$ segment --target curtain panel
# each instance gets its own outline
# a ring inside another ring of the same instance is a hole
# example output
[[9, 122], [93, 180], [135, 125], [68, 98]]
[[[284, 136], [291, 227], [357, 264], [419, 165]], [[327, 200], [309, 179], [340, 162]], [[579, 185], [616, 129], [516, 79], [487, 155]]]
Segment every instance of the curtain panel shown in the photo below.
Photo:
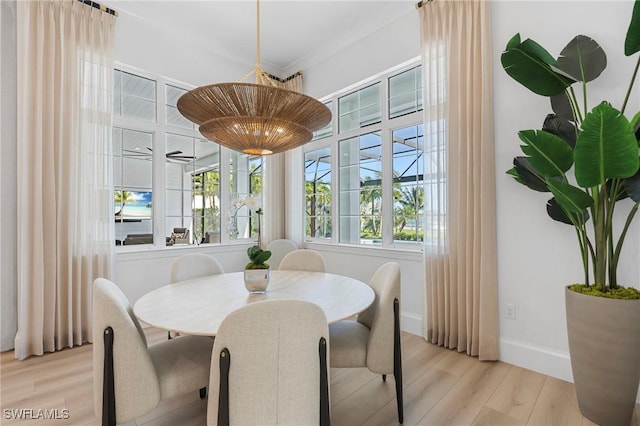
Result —
[[17, 39], [18, 98], [17, 103], [18, 186], [17, 193], [18, 331], [15, 340], [15, 356], [20, 359], [78, 345], [92, 340], [91, 285], [96, 277], [111, 277], [113, 218], [113, 191], [111, 185], [111, 127], [114, 25], [115, 17], [75, 0], [18, 2]]
[[432, 232], [425, 236], [425, 328], [427, 341], [478, 357], [482, 360], [496, 360], [498, 356], [498, 330], [495, 183], [492, 94], [493, 90], [490, 6], [489, 1], [469, 0], [432, 0], [418, 8], [421, 30], [421, 47], [423, 71], [426, 163], [425, 170], [425, 197], [426, 226]]

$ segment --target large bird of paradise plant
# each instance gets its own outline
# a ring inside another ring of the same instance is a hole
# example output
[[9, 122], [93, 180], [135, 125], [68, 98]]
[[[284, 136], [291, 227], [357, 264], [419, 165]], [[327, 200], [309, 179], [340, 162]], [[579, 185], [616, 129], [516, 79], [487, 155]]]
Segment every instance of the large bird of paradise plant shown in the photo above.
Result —
[[[640, 64], [639, 56], [622, 105], [619, 109], [605, 100], [592, 107], [588, 100], [588, 83], [598, 77], [606, 67], [606, 55], [597, 42], [585, 35], [578, 35], [569, 42], [556, 59], [540, 45], [531, 39], [521, 40], [520, 34], [516, 34], [508, 43], [501, 57], [503, 68], [514, 79], [533, 92], [550, 98], [553, 114], [547, 115], [541, 130], [523, 130], [518, 133], [524, 155], [514, 158], [513, 168], [508, 171], [518, 182], [536, 191], [552, 193], [552, 197], [547, 203], [547, 212], [552, 219], [571, 225], [575, 228], [584, 270], [586, 287], [595, 287], [605, 295], [618, 288], [617, 273], [618, 262], [625, 238], [640, 206], [640, 112], [631, 115], [626, 110]], [[625, 40], [624, 53], [628, 57], [640, 52], [640, 0], [636, 0]], [[621, 228], [614, 228], [614, 217], [624, 212], [625, 218]], [[634, 292], [634, 298], [640, 297], [640, 292]]]

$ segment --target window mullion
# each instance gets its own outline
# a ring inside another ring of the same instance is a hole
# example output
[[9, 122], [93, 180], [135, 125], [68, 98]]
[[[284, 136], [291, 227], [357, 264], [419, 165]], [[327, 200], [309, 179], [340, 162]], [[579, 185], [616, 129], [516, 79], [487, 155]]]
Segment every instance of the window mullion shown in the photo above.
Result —
[[165, 232], [166, 228], [166, 175], [165, 164], [166, 142], [166, 128], [164, 124], [165, 110], [165, 82], [158, 78], [156, 85], [156, 131], [154, 132], [153, 149], [153, 171], [154, 205], [154, 245], [164, 247], [166, 244]]

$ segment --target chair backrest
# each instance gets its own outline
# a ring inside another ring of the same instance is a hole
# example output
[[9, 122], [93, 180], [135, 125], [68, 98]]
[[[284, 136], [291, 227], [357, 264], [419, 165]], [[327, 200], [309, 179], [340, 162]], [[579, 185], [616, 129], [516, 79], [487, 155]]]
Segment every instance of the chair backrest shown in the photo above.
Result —
[[[224, 414], [224, 395], [221, 408], [219, 403], [221, 392], [220, 383], [228, 383], [229, 424], [248, 425], [319, 425], [322, 411], [328, 420], [329, 409], [328, 394], [328, 375], [326, 368], [329, 362], [329, 346], [327, 321], [323, 311], [317, 305], [307, 302], [291, 300], [274, 300], [253, 303], [230, 314], [224, 319], [215, 338], [211, 363], [207, 417], [207, 425], [217, 425], [219, 410]], [[326, 349], [326, 358], [324, 381], [321, 380], [320, 344]], [[320, 409], [321, 386], [325, 387], [326, 411]], [[229, 360], [228, 377], [224, 371], [222, 361]], [[221, 355], [226, 349], [229, 354]]]
[[98, 278], [93, 282], [93, 366], [94, 406], [96, 414], [100, 419], [102, 408], [104, 361], [104, 332], [107, 327], [111, 327], [113, 331], [113, 358], [114, 384], [116, 400], [116, 423], [125, 423], [153, 409], [160, 401], [160, 386], [154, 365], [148, 352], [146, 339], [126, 297], [116, 284], [106, 279]]
[[318, 251], [307, 249], [297, 249], [285, 255], [280, 263], [279, 268], [281, 270], [294, 270], [316, 272], [325, 272], [325, 264], [322, 256]]
[[389, 261], [377, 269], [371, 280], [370, 285], [375, 293], [374, 303], [366, 310], [358, 315], [358, 321], [371, 329], [367, 346], [367, 366], [371, 371], [381, 374], [393, 374], [394, 348], [394, 300], [397, 299], [400, 303], [400, 288], [401, 276], [399, 264]]
[[272, 241], [267, 245], [266, 249], [272, 252], [272, 254], [268, 262], [271, 268], [275, 270], [278, 269], [284, 256], [290, 252], [295, 250], [299, 247], [292, 241], [287, 239], [277, 239]]
[[213, 257], [202, 253], [194, 253], [181, 256], [173, 263], [171, 273], [171, 283], [197, 278], [210, 275], [220, 274], [224, 273], [224, 270], [220, 263]]

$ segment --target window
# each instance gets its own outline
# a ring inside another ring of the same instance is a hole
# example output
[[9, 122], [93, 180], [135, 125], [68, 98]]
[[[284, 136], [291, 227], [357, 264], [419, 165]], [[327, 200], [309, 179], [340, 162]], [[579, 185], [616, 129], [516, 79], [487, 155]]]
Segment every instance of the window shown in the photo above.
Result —
[[[181, 240], [182, 243], [201, 243], [220, 242], [220, 187], [219, 183], [220, 175], [220, 153], [219, 145], [202, 139], [167, 133], [166, 138], [166, 234], [170, 236], [177, 233], [184, 233], [179, 229], [190, 229], [189, 235]], [[175, 238], [170, 239], [169, 244], [177, 242]]]
[[185, 118], [178, 110], [176, 106], [178, 100], [187, 90], [179, 88], [175, 86], [167, 84], [165, 87], [165, 119], [167, 124], [190, 130], [196, 130], [196, 125]]
[[[305, 177], [305, 235], [307, 240], [386, 247], [402, 246], [419, 248], [425, 237], [424, 167], [427, 160], [424, 152], [422, 82], [421, 66], [414, 62], [363, 83], [361, 87], [332, 95], [327, 104], [337, 108], [338, 134], [328, 134], [324, 139], [316, 138], [306, 149], [304, 157]], [[332, 180], [338, 190], [332, 192]], [[336, 156], [336, 161], [331, 161], [332, 155]]]
[[423, 106], [422, 95], [422, 82], [421, 65], [413, 68], [389, 78], [389, 117], [394, 118], [406, 114], [422, 110]]
[[394, 219], [394, 242], [401, 241], [408, 241], [419, 242], [423, 240], [424, 191], [423, 182], [424, 171], [423, 148], [423, 125], [417, 125], [393, 131], [392, 139], [393, 149], [393, 185], [394, 207], [393, 211]]
[[116, 220], [115, 239], [118, 245], [142, 244], [160, 246], [173, 246], [214, 243], [228, 243], [231, 239], [257, 239], [259, 223], [256, 209], [250, 210], [246, 205], [236, 206], [233, 200], [246, 200], [248, 195], [260, 194], [262, 189], [262, 163], [260, 158], [230, 151], [213, 142], [202, 139], [194, 124], [184, 118], [177, 109], [176, 102], [188, 89], [159, 77], [142, 76], [116, 69], [114, 81], [115, 90], [113, 139], [114, 143], [114, 208]]
[[252, 156], [238, 152], [232, 151], [230, 159], [230, 178], [229, 182], [230, 194], [229, 235], [230, 239], [253, 239], [258, 237], [258, 229], [260, 225], [258, 210], [261, 206], [258, 205], [254, 206], [248, 200], [257, 195], [262, 194], [262, 161], [261, 157]]
[[119, 70], [115, 70], [114, 79], [114, 116], [129, 117], [142, 120], [156, 122], [156, 82], [146, 78]]
[[331, 207], [331, 152], [329, 148], [324, 148], [317, 150], [305, 153], [305, 196], [306, 200], [305, 217], [305, 235], [310, 238], [325, 239], [330, 239], [332, 234]]
[[374, 84], [339, 98], [338, 110], [339, 120], [339, 133], [343, 133], [380, 122], [381, 117], [380, 100], [380, 82]]
[[[313, 137], [312, 140], [317, 140], [332, 136], [333, 134], [333, 116], [332, 114], [332, 119], [327, 125], [313, 133]], [[324, 104], [331, 110], [332, 108], [332, 101], [329, 101]]]
[[340, 197], [339, 203], [340, 215], [340, 242], [347, 243], [371, 243], [380, 244], [382, 240], [382, 222], [381, 218], [382, 198], [382, 139], [379, 131], [340, 141], [339, 146], [339, 175]]

